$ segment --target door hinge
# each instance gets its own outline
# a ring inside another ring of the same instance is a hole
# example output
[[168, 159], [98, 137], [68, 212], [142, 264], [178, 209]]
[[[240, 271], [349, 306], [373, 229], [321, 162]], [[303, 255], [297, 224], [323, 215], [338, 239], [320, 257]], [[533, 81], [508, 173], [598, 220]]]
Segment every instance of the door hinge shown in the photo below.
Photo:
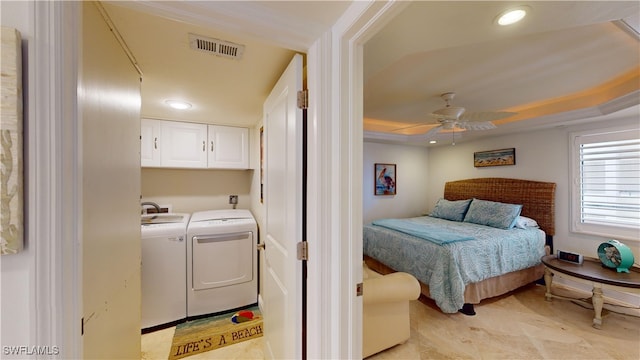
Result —
[[303, 109], [303, 110], [308, 108], [308, 90], [301, 90], [297, 92], [297, 106], [299, 109]]
[[308, 244], [306, 241], [302, 241], [297, 243], [297, 259], [300, 260], [308, 260]]
[[362, 296], [363, 294], [363, 283], [360, 283], [356, 284], [356, 296]]

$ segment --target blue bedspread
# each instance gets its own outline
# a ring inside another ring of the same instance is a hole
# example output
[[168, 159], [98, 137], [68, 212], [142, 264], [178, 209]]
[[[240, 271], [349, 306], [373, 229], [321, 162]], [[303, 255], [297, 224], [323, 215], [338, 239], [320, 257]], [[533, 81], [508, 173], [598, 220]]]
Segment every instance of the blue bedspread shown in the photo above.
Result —
[[424, 239], [441, 245], [442, 244], [453, 242], [471, 240], [475, 238], [474, 237], [444, 230], [435, 224], [432, 224], [424, 222], [418, 222], [413, 219], [382, 219], [373, 222], [373, 225], [379, 226], [398, 231]]
[[423, 223], [430, 227], [438, 226], [441, 232], [448, 232], [463, 237], [472, 237], [472, 240], [448, 242], [440, 245], [414, 236], [371, 224], [365, 225], [363, 231], [363, 253], [398, 271], [410, 273], [423, 283], [429, 286], [430, 295], [444, 313], [455, 313], [464, 305], [464, 289], [467, 284], [474, 283], [510, 272], [520, 270], [540, 264], [540, 259], [544, 254], [545, 235], [543, 231], [533, 228], [525, 230], [521, 229], [504, 230], [470, 223], [450, 221], [426, 216], [409, 219], [416, 225]]

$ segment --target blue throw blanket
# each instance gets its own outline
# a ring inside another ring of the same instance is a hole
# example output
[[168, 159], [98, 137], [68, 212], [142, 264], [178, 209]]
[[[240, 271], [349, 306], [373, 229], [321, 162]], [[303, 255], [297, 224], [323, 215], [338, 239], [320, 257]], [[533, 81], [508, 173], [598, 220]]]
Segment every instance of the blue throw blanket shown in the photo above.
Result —
[[372, 222], [375, 225], [380, 226], [401, 232], [427, 240], [440, 245], [460, 241], [473, 240], [475, 237], [443, 231], [441, 228], [427, 224], [414, 222], [409, 219], [383, 219]]

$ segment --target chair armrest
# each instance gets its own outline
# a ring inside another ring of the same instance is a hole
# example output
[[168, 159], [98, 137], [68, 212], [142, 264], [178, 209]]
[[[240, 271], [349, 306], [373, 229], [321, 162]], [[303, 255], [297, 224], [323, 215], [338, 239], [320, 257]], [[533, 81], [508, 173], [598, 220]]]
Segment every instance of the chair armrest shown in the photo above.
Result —
[[363, 283], [363, 304], [367, 304], [415, 300], [420, 296], [420, 284], [412, 275], [402, 272], [393, 273], [378, 277], [366, 279]]

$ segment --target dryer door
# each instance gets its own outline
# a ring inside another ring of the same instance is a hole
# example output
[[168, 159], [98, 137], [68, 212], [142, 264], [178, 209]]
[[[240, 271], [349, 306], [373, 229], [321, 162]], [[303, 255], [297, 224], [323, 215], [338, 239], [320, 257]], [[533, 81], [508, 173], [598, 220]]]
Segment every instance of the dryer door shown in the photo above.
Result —
[[191, 286], [193, 290], [202, 290], [238, 284], [253, 280], [253, 254], [255, 247], [252, 232], [241, 232], [229, 234], [210, 235], [192, 236], [192, 282]]

